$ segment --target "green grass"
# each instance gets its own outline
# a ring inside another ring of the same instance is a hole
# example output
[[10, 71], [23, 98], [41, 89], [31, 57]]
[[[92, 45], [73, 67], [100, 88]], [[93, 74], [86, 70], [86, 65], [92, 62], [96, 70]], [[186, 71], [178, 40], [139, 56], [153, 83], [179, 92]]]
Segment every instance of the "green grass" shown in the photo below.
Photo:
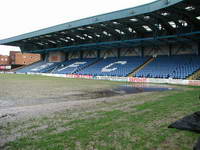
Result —
[[123, 150], [127, 149], [146, 150], [156, 149], [183, 150], [188, 150], [192, 148], [196, 140], [199, 135], [185, 131], [181, 131], [174, 129], [167, 129], [168, 125], [177, 119], [183, 116], [199, 110], [200, 102], [197, 97], [200, 93], [199, 87], [194, 90], [190, 91], [179, 92], [172, 95], [160, 98], [160, 100], [147, 102], [143, 104], [135, 106], [130, 106], [134, 111], [125, 112], [118, 110], [114, 110], [106, 112], [102, 111], [98, 111], [96, 117], [87, 119], [76, 119], [63, 124], [64, 127], [70, 127], [70, 130], [64, 131], [61, 133], [52, 133], [55, 129], [54, 127], [50, 127], [44, 130], [19, 139], [13, 142], [8, 143], [7, 146], [10, 149], [42, 149], [55, 150], [71, 149], [69, 150], [84, 149], [112, 150]]
[[[72, 79], [68, 78], [52, 77], [38, 75], [34, 75], [12, 74], [0, 74], [0, 83], [3, 84], [10, 84], [10, 86], [13, 86], [13, 84], [20, 85], [22, 88], [23, 86], [21, 85], [24, 85], [40, 84], [41, 88], [44, 84], [45, 88], [47, 86], [51, 87], [52, 86], [66, 87], [72, 90], [75, 89], [86, 89], [90, 90], [100, 88], [109, 88], [116, 85], [120, 85], [121, 84], [120, 82], [102, 81], [93, 80], [85, 79]], [[89, 88], [85, 88], [87, 85], [88, 87]], [[91, 86], [88, 86], [89, 84]]]
[[[51, 116], [37, 118], [33, 118], [29, 120], [19, 121], [9, 123], [5, 126], [0, 126], [0, 131], [2, 130], [8, 134], [13, 134], [13, 129], [16, 133], [20, 133], [23, 135], [11, 142], [9, 142], [2, 148], [14, 150], [25, 150], [29, 149], [40, 150], [157, 150], [191, 150], [200, 134], [198, 134], [187, 131], [182, 131], [174, 129], [168, 129], [168, 126], [175, 121], [187, 115], [199, 110], [200, 106], [200, 102], [199, 98], [200, 92], [200, 87], [189, 87], [184, 90], [148, 93], [132, 96], [119, 100], [98, 104], [92, 107], [64, 111], [56, 113]], [[8, 81], [12, 83], [20, 82], [37, 83], [59, 83], [59, 85], [75, 86], [79, 85], [79, 89], [91, 86], [93, 88], [100, 86], [107, 88], [111, 86], [121, 84], [117, 82], [100, 81], [77, 79], [68, 79], [36, 76], [14, 75], [0, 75], [0, 83]], [[142, 101], [145, 103], [138, 103]]]

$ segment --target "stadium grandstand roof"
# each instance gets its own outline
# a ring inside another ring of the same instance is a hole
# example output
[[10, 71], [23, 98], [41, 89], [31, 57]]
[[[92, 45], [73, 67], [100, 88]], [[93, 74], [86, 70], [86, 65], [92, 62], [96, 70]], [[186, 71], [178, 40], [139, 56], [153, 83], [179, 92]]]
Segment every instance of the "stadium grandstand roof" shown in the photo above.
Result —
[[83, 19], [76, 21], [70, 22], [44, 29], [17, 36], [2, 40], [0, 40], [0, 45], [4, 45], [19, 46], [23, 52], [27, 52], [40, 53], [59, 50], [66, 51], [77, 50], [110, 48], [135, 46], [156, 43], [158, 44], [191, 41], [199, 41], [200, 37], [200, 0], [159, 0], [145, 5], [96, 16]]

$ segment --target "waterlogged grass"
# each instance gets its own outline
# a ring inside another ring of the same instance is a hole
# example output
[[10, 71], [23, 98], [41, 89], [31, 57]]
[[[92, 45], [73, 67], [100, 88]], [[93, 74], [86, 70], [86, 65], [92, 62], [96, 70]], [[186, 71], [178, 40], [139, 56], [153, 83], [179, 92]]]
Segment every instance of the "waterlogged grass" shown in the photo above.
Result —
[[84, 86], [88, 84], [94, 85], [97, 84], [103, 85], [107, 83], [109, 85], [113, 85], [111, 84], [117, 85], [121, 84], [119, 82], [103, 81], [90, 80], [84, 79], [74, 79], [66, 78], [56, 77], [52, 77], [37, 75], [32, 75], [16, 74], [0, 74], [0, 82], [4, 81], [9, 82], [13, 82], [13, 81], [17, 82], [22, 81], [28, 81], [32, 82], [36, 80], [37, 81], [47, 81], [52, 82], [56, 81], [57, 82], [61, 82], [69, 84], [75, 84], [74, 86], [76, 86], [76, 84], [83, 85], [81, 84], [85, 85]]
[[[123, 105], [128, 105], [126, 110], [113, 109], [109, 111], [99, 110], [75, 115], [78, 117], [70, 118], [69, 111], [56, 116], [56, 118], [52, 117], [39, 120], [34, 120], [28, 122], [31, 123], [39, 122], [40, 125], [44, 124], [48, 124], [47, 128], [37, 131], [11, 142], [7, 143], [4, 148], [11, 149], [30, 149], [53, 150], [153, 150], [157, 149], [162, 150], [191, 150], [199, 135], [188, 131], [181, 131], [174, 129], [168, 129], [169, 124], [187, 115], [199, 110], [200, 106], [200, 102], [199, 98], [200, 92], [200, 88], [191, 89], [187, 91], [168, 92], [168, 96], [164, 96], [155, 101], [148, 101], [143, 104], [134, 105], [131, 103], [126, 103], [135, 100], [130, 98], [125, 101], [119, 101]], [[63, 127], [63, 131], [55, 132], [59, 127]], [[115, 103], [109, 103], [108, 106], [116, 105], [116, 101]], [[79, 117], [85, 115], [91, 115], [91, 117]], [[38, 127], [37, 125], [32, 125], [31, 128]], [[107, 104], [105, 104], [98, 107], [103, 107]], [[144, 99], [141, 95], [140, 100]]]
[[80, 90], [91, 91], [97, 89], [108, 89], [112, 87], [113, 86], [122, 84], [120, 82], [100, 81], [95, 80], [79, 79], [72, 79], [66, 78], [52, 77], [36, 75], [32, 75], [14, 74], [0, 74], [0, 83], [1, 85], [5, 85], [9, 92], [11, 89], [9, 88], [14, 87], [19, 87], [23, 90], [21, 91], [26, 91], [23, 89], [29, 89], [30, 87], [35, 88], [40, 88], [50, 90], [56, 88], [60, 89], [63, 88], [67, 91], [68, 90]]

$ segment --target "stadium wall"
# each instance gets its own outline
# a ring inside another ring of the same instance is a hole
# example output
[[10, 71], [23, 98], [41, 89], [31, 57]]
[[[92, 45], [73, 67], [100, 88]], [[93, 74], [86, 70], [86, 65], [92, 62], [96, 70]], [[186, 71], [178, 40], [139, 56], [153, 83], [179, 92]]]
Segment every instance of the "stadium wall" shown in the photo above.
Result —
[[50, 52], [47, 54], [45, 55], [49, 58], [47, 60], [50, 62], [61, 62], [66, 60], [88, 58], [105, 58], [114, 57], [133, 56], [156, 56], [167, 55], [165, 56], [177, 55], [196, 54], [196, 56], [199, 52], [199, 47], [197, 43], [194, 43], [190, 42], [192, 43], [187, 43], [168, 45], [155, 45], [140, 47], [119, 48], [108, 49], [100, 50], [86, 50], [78, 51], [64, 52], [58, 51], [54, 52]]
[[97, 55], [97, 51], [89, 50], [85, 51], [84, 50], [83, 57], [84, 58], [97, 58], [98, 56]]
[[66, 60], [66, 54], [63, 52], [50, 52], [49, 55], [49, 62], [62, 62]]
[[12, 57], [13, 59], [12, 55], [11, 57], [12, 65], [29, 65], [33, 63], [41, 60], [41, 55], [39, 54], [22, 53], [15, 53], [14, 58], [13, 60]]
[[[103, 80], [115, 81], [122, 82], [139, 83], [147, 83], [164, 84], [171, 84], [178, 85], [195, 86], [200, 86], [200, 80], [191, 80], [173, 79], [168, 79], [150, 78], [146, 78], [128, 77], [120, 77], [102, 76], [97, 76], [87, 75], [69, 74], [57, 74], [39, 73], [28, 73], [28, 75], [40, 75], [52, 77], [61, 77], [65, 78], [84, 79]], [[1, 71], [0, 73], [2, 73]]]
[[80, 51], [73, 51], [68, 53], [68, 58], [69, 60], [73, 59], [77, 59], [80, 58]]

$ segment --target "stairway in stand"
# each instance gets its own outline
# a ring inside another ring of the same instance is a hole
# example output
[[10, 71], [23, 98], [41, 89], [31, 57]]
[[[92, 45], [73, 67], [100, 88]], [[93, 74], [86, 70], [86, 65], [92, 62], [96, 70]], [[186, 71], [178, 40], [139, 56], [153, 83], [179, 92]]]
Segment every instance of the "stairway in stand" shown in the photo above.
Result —
[[132, 77], [135, 76], [136, 73], [141, 70], [150, 63], [154, 61], [155, 59], [156, 58], [152, 57], [149, 59], [143, 64], [132, 71], [128, 76], [128, 77]]
[[196, 80], [200, 78], [200, 68], [199, 70], [195, 72], [186, 79], [188, 80]]

